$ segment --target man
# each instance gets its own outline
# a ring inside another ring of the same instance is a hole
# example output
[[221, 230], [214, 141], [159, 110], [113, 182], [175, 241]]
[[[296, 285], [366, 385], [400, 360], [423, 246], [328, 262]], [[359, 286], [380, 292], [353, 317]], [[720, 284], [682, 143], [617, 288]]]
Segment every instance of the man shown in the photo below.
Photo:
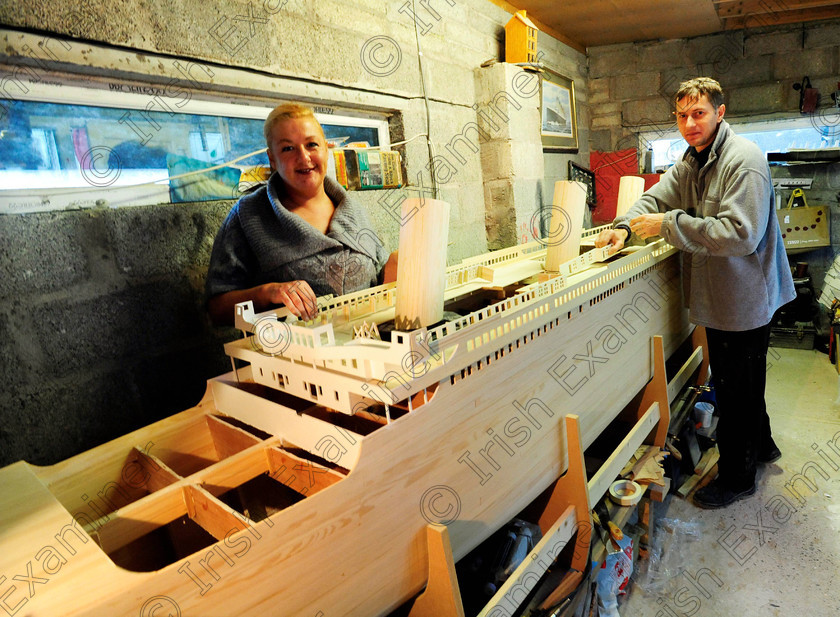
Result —
[[680, 132], [689, 145], [682, 158], [609, 229], [600, 234], [595, 246], [611, 245], [610, 253], [621, 249], [632, 233], [642, 239], [659, 235], [682, 252], [683, 291], [691, 322], [706, 327], [719, 416], [717, 435], [720, 454], [718, 479], [696, 493], [695, 501], [700, 507], [720, 508], [755, 492], [756, 464], [776, 461], [781, 455], [773, 440], [764, 399], [766, 362], [770, 324], [774, 311], [795, 297], [792, 279], [774, 209], [774, 195], [767, 161], [756, 144], [735, 135], [723, 119], [725, 111], [723, 92], [718, 81], [702, 77], [683, 82], [675, 96], [675, 114]]

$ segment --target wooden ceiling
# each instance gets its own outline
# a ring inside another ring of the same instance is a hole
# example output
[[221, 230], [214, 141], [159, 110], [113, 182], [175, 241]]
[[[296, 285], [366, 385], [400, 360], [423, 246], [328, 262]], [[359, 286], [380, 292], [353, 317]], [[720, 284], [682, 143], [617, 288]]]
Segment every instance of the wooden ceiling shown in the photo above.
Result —
[[509, 10], [525, 9], [537, 26], [582, 51], [587, 47], [611, 44], [698, 36], [728, 30], [778, 25], [836, 18], [840, 18], [840, 1], [816, 0], [517, 0], [510, 2], [491, 0]]

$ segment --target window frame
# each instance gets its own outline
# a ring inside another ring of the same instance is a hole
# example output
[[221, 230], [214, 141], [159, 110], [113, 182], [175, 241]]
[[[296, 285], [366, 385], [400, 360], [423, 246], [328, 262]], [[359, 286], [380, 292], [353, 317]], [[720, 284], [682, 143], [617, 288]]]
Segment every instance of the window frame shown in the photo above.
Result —
[[[166, 97], [165, 105], [177, 114], [238, 118], [263, 121], [274, 107], [295, 97], [261, 97], [200, 90], [178, 83], [176, 92], [183, 92], [185, 100], [179, 102], [157, 79], [146, 82], [118, 77], [98, 78], [67, 72], [50, 72], [46, 79], [31, 80], [31, 70], [0, 63], [0, 72], [14, 75], [12, 82], [18, 84], [13, 100], [80, 105], [142, 111], [161, 111], [161, 105], [152, 107], [156, 98]], [[170, 204], [168, 178], [161, 178], [154, 185], [145, 180], [140, 186], [57, 186], [28, 189], [0, 189], [0, 214], [40, 212], [73, 209], [82, 209], [106, 206], [110, 208]], [[389, 117], [393, 112], [387, 109], [372, 111], [347, 108], [330, 102], [311, 104], [317, 119], [324, 125], [375, 128], [381, 149], [390, 149]], [[74, 170], [61, 170], [66, 178]], [[60, 173], [54, 176], [60, 184]], [[264, 144], [255, 144], [255, 150]]]

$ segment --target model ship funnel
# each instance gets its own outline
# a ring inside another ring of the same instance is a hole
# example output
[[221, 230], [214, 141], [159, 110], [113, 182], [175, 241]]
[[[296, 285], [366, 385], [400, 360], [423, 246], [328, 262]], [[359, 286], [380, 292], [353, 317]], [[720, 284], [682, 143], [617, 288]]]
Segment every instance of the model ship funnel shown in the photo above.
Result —
[[640, 198], [644, 191], [644, 179], [638, 176], [622, 176], [620, 180], [617, 204], [616, 213], [616, 217], [625, 215], [632, 205]]
[[437, 323], [443, 319], [444, 295], [446, 283], [446, 259], [448, 239], [450, 204], [443, 201], [423, 198], [405, 199], [402, 205], [400, 234], [395, 313], [395, 326], [397, 330], [407, 331]]
[[578, 257], [580, 248], [580, 236], [583, 225], [583, 218], [587, 192], [584, 183], [570, 181], [556, 181], [555, 187], [549, 231], [546, 241], [547, 247], [545, 266], [546, 272], [559, 272], [562, 263]]

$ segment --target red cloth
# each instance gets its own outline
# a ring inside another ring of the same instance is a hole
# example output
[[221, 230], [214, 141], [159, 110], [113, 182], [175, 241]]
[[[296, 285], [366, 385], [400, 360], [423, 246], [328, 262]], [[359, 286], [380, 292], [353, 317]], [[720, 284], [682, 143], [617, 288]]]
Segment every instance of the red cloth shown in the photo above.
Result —
[[612, 222], [615, 217], [620, 177], [630, 175], [639, 176], [645, 179], [645, 191], [659, 180], [659, 174], [638, 174], [638, 158], [636, 149], [627, 149], [618, 151], [606, 152], [592, 151], [590, 155], [590, 167], [595, 174], [597, 206], [592, 212], [593, 224], [598, 225]]

